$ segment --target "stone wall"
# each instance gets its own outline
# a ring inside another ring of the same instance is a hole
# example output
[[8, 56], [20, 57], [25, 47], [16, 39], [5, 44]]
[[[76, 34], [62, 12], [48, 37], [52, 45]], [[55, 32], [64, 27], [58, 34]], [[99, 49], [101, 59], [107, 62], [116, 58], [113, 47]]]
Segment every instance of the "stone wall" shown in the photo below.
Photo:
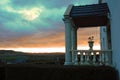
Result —
[[112, 43], [113, 57], [113, 64], [115, 68], [119, 71], [119, 75], [120, 73], [120, 61], [119, 63], [120, 59], [120, 41], [119, 43], [120, 39], [120, 0], [108, 0], [109, 9], [110, 9], [111, 14], [110, 18], [111, 16], [111, 37]]

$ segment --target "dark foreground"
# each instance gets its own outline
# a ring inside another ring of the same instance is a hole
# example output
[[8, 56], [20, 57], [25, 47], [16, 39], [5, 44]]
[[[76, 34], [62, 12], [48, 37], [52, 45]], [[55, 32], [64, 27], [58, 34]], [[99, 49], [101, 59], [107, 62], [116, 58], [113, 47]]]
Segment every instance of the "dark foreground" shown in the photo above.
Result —
[[105, 66], [96, 66], [98, 67], [92, 66], [68, 66], [52, 65], [47, 65], [31, 64], [23, 64], [25, 65], [21, 64], [14, 65], [16, 64], [12, 65], [0, 65], [0, 80], [118, 80], [117, 77], [117, 73], [115, 69], [111, 67]]

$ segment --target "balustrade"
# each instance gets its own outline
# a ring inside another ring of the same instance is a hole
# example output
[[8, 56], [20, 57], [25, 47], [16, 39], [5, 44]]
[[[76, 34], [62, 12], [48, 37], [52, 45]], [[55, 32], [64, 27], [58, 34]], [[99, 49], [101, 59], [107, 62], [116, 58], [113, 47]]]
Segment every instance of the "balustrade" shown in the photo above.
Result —
[[76, 53], [75, 61], [76, 62], [72, 63], [76, 65], [77, 62], [79, 65], [111, 65], [112, 63], [112, 50], [72, 50], [73, 53]]

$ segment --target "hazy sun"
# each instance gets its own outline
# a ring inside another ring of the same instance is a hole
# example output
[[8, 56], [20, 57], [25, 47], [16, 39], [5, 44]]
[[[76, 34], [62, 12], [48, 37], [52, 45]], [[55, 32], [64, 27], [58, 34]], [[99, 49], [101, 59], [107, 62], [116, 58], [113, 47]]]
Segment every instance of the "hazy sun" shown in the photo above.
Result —
[[39, 17], [41, 12], [42, 12], [42, 8], [31, 8], [33, 9], [25, 10], [21, 11], [21, 13], [22, 13], [24, 18], [27, 20], [31, 20], [31, 21]]

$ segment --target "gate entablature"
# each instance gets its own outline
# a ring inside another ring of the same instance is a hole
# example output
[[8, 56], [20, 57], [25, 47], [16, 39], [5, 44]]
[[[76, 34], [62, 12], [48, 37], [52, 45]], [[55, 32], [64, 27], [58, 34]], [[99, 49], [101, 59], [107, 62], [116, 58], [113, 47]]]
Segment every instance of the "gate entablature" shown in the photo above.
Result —
[[64, 19], [67, 15], [67, 17], [71, 17], [72, 19], [72, 21], [76, 27], [92, 27], [96, 26], [94, 27], [99, 26], [104, 26], [108, 24], [109, 18], [110, 17], [108, 17], [110, 12], [108, 7], [107, 4], [108, 3], [103, 3], [99, 4], [95, 4], [91, 5], [79, 6], [69, 5], [64, 15]]

